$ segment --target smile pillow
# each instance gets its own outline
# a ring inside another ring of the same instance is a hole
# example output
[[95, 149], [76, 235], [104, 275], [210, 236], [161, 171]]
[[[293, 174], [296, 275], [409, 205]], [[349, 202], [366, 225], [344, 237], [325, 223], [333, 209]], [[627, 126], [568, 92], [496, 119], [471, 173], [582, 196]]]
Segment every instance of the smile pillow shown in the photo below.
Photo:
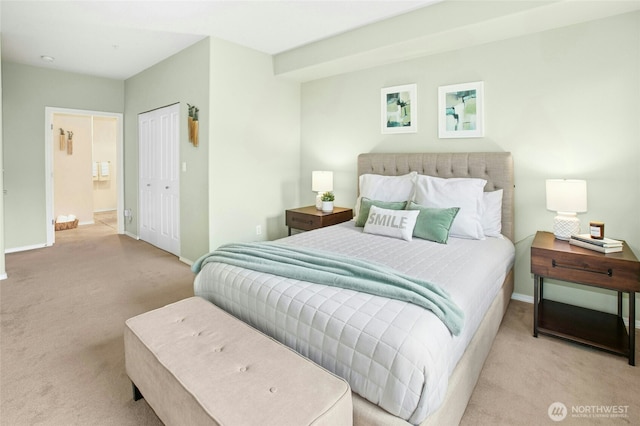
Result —
[[378, 235], [402, 239], [407, 241], [411, 241], [419, 211], [415, 210], [393, 210], [385, 209], [372, 205], [369, 212], [368, 218], [364, 226], [363, 232]]

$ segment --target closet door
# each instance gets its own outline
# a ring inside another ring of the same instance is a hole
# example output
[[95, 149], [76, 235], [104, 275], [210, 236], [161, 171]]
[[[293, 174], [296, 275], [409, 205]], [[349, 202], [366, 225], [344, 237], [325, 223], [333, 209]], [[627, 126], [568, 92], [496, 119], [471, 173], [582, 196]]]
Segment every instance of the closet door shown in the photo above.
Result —
[[180, 255], [179, 208], [179, 124], [180, 108], [179, 103], [171, 106], [139, 114], [139, 234], [141, 239], [176, 255]]

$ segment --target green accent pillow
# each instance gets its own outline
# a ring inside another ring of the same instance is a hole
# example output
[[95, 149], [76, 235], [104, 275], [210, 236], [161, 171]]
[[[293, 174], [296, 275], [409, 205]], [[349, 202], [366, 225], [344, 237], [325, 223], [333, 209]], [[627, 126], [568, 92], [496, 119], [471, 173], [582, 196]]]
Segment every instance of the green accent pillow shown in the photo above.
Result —
[[431, 208], [422, 206], [412, 202], [408, 205], [408, 210], [420, 210], [412, 236], [419, 238], [428, 240], [444, 244], [448, 243], [449, 231], [454, 220], [460, 209], [458, 207], [444, 208]]
[[360, 207], [358, 215], [356, 221], [356, 227], [363, 227], [367, 221], [369, 214], [371, 206], [374, 206], [390, 210], [405, 210], [407, 203], [406, 201], [398, 202], [392, 202], [372, 200], [363, 197], [360, 202]]

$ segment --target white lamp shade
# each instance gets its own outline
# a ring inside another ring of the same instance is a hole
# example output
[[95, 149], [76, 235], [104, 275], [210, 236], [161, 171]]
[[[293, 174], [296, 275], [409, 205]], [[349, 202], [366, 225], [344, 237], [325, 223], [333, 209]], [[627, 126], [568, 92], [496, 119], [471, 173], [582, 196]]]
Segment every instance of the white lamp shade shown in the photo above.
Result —
[[312, 171], [312, 191], [317, 192], [324, 192], [333, 191], [333, 171]]
[[587, 186], [585, 180], [550, 179], [546, 179], [546, 209], [558, 212], [572, 213], [587, 212]]

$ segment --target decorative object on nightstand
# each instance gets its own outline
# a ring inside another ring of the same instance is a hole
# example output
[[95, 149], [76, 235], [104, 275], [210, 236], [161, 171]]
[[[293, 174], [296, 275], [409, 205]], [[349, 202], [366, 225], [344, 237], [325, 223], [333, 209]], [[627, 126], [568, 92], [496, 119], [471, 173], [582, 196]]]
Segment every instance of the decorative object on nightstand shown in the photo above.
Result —
[[585, 180], [546, 179], [546, 209], [556, 211], [557, 215], [554, 219], [554, 236], [558, 239], [568, 241], [572, 235], [580, 234], [580, 222], [576, 214], [587, 211], [587, 189]]
[[312, 171], [312, 191], [317, 192], [316, 202], [316, 206], [317, 210], [322, 210], [322, 197], [323, 193], [333, 191], [333, 171]]
[[[555, 238], [552, 233], [538, 231], [531, 246], [531, 271], [534, 275], [534, 322], [533, 337], [543, 334], [561, 338], [627, 357], [630, 365], [635, 365], [635, 295], [640, 289], [640, 263], [628, 245], [622, 241], [622, 251], [609, 254], [600, 253], [594, 250], [586, 249]], [[617, 314], [602, 312], [544, 298], [544, 278], [546, 278], [617, 291]], [[623, 293], [628, 293], [628, 314], [629, 332], [622, 317], [623, 306]]]
[[322, 202], [322, 211], [325, 212], [332, 212], [334, 207], [334, 203], [335, 197], [333, 193], [331, 192], [325, 192], [322, 196], [321, 198]]
[[349, 208], [338, 207], [334, 207], [332, 212], [325, 212], [317, 210], [315, 206], [308, 206], [294, 209], [286, 210], [285, 214], [286, 224], [288, 228], [288, 235], [291, 235], [291, 228], [307, 231], [313, 230], [328, 226], [339, 224], [353, 219], [353, 210]]
[[604, 224], [603, 222], [591, 221], [589, 227], [590, 225], [590, 234], [591, 238], [596, 239], [602, 240], [604, 237]]

